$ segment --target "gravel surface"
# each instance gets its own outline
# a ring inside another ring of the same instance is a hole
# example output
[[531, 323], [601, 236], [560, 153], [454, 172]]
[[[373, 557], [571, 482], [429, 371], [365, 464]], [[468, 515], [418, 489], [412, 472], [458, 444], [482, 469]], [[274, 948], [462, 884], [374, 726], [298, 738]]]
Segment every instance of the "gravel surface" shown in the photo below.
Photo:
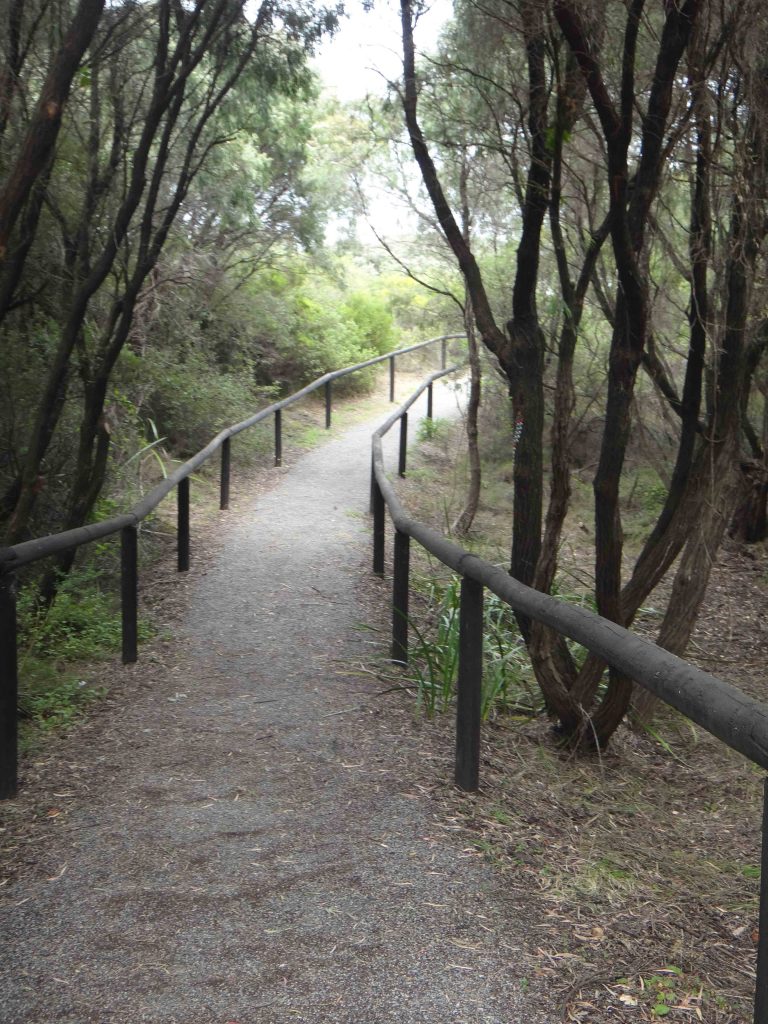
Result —
[[503, 882], [443, 819], [413, 770], [419, 762], [423, 726], [392, 712], [375, 676], [364, 670], [376, 659], [375, 632], [359, 626], [383, 614], [383, 585], [369, 581], [367, 506], [370, 424], [364, 424], [306, 455], [227, 529], [227, 544], [192, 586], [179, 652], [163, 673], [134, 668], [135, 689], [121, 705], [97, 716], [97, 727], [65, 742], [63, 757], [79, 784], [35, 797], [31, 781], [10, 816], [9, 836], [48, 800], [50, 823], [18, 848], [16, 869], [3, 888], [0, 1020], [5, 1024], [242, 1024], [304, 1021], [319, 1024], [449, 1024], [537, 1024], [560, 1017], [516, 966], [525, 940], [525, 908], [504, 891]]

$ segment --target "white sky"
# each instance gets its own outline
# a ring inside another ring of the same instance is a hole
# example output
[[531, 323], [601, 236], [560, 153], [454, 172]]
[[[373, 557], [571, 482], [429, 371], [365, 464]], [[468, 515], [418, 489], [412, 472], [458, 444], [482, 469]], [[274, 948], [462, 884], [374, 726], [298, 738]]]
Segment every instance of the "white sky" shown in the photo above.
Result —
[[[399, 78], [402, 68], [400, 25], [400, 7], [396, 0], [375, 0], [373, 11], [365, 11], [361, 0], [352, 0], [348, 8], [350, 15], [342, 20], [341, 26], [334, 38], [323, 45], [314, 61], [315, 66], [329, 88], [343, 101], [359, 99], [370, 92], [381, 93], [386, 90], [386, 81]], [[415, 32], [415, 41], [418, 49], [431, 49], [442, 25], [452, 13], [452, 0], [432, 0], [430, 8], [418, 21]]]
[[[369, 94], [385, 95], [388, 81], [398, 80], [402, 73], [402, 44], [399, 0], [374, 0], [373, 10], [365, 11], [362, 0], [347, 0], [348, 16], [342, 19], [339, 30], [333, 38], [323, 44], [313, 62], [327, 89], [343, 102], [359, 100]], [[410, 237], [414, 228], [414, 213], [394, 197], [369, 180], [363, 180], [363, 186], [366, 190], [369, 221], [362, 219], [357, 222], [357, 237], [365, 244], [379, 245], [370, 226], [375, 226], [375, 232], [391, 241], [398, 237]], [[440, 30], [453, 12], [453, 0], [431, 0], [429, 8], [417, 21], [414, 36], [417, 50], [431, 50], [435, 47]], [[326, 232], [327, 241], [331, 244], [339, 237], [339, 225], [331, 221]], [[414, 181], [419, 178], [414, 169]]]

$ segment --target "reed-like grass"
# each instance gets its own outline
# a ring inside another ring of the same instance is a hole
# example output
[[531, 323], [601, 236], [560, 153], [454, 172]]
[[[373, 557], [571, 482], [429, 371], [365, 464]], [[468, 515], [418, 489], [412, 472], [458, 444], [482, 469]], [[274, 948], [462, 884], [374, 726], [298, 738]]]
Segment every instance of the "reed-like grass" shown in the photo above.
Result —
[[[447, 710], [455, 698], [459, 660], [460, 577], [455, 574], [447, 581], [430, 581], [427, 587], [427, 612], [420, 617], [420, 623], [410, 621], [410, 677], [415, 685], [419, 704], [428, 716]], [[482, 716], [486, 720], [500, 714], [531, 717], [543, 712], [543, 699], [532, 675], [523, 640], [511, 611], [507, 605], [490, 592], [486, 592], [484, 606]]]

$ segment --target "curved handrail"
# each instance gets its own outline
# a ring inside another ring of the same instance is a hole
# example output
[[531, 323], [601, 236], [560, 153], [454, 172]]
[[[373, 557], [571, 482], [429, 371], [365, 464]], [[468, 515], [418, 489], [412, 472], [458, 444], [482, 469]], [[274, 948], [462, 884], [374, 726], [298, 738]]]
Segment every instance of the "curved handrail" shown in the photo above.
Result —
[[382, 449], [382, 438], [434, 379], [443, 375], [439, 372], [430, 377], [373, 435], [373, 471], [375, 482], [398, 532], [414, 539], [449, 568], [489, 589], [516, 611], [543, 623], [582, 645], [678, 710], [714, 736], [764, 769], [768, 769], [768, 706], [757, 701], [730, 684], [696, 667], [626, 629], [584, 608], [574, 606], [524, 585], [501, 568], [463, 549], [432, 528], [411, 518], [405, 510], [385, 472]]
[[[540, 622], [573, 639], [684, 714], [722, 742], [761, 767], [768, 770], [768, 708], [735, 687], [584, 608], [577, 607], [523, 585], [503, 569], [463, 549], [433, 529], [413, 519], [404, 508], [384, 470], [382, 438], [398, 420], [407, 423], [407, 411], [418, 396], [442, 373], [433, 374], [373, 435], [371, 490], [374, 522], [374, 572], [383, 573], [385, 507], [389, 512], [395, 527], [393, 587], [393, 659], [407, 661], [409, 547], [410, 537], [462, 577], [459, 617], [459, 666], [458, 670], [455, 780], [465, 791], [479, 788], [483, 624], [482, 593], [486, 587], [514, 610]], [[759, 935], [756, 962], [754, 1024], [768, 1024], [768, 777], [763, 786], [762, 844], [759, 907]]]
[[0, 573], [11, 571], [38, 560], [119, 532], [126, 527], [135, 526], [150, 514], [172, 490], [210, 458], [229, 439], [340, 378], [374, 365], [417, 350], [436, 343], [465, 337], [464, 333], [440, 336], [325, 374], [291, 395], [266, 407], [248, 418], [219, 432], [206, 446], [167, 476], [127, 512], [115, 517], [67, 531], [38, 538], [0, 549]]
[[189, 522], [189, 476], [217, 451], [221, 449], [221, 509], [229, 507], [230, 438], [273, 415], [275, 422], [275, 464], [280, 465], [282, 446], [282, 411], [320, 388], [325, 387], [326, 427], [330, 426], [333, 381], [386, 360], [390, 361], [390, 400], [394, 400], [395, 358], [442, 341], [441, 363], [445, 366], [446, 344], [450, 339], [463, 338], [465, 334], [449, 334], [426, 340], [325, 374], [297, 392], [270, 405], [244, 420], [221, 431], [198, 453], [178, 467], [128, 511], [106, 520], [0, 549], [0, 800], [15, 796], [18, 788], [17, 769], [18, 734], [17, 711], [18, 688], [16, 570], [24, 565], [117, 533], [121, 536], [121, 575], [122, 661], [128, 665], [138, 659], [138, 525], [176, 487], [178, 496], [178, 569], [183, 571], [189, 568], [190, 537]]

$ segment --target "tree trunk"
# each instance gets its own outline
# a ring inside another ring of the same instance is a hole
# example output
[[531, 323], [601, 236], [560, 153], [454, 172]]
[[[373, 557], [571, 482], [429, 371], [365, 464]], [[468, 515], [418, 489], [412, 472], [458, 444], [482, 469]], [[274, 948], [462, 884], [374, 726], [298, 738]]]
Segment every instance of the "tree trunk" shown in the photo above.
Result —
[[[731, 446], [728, 453], [720, 453], [717, 462], [719, 471], [713, 474], [706, 512], [696, 521], [690, 523], [689, 535], [676, 571], [671, 594], [659, 632], [657, 645], [681, 657], [684, 655], [705, 596], [714, 562], [739, 491], [735, 446]], [[632, 702], [634, 720], [643, 727], [651, 721], [660, 701], [655, 695], [641, 687], [636, 687]]]
[[[77, 11], [56, 55], [41, 90], [37, 105], [21, 148], [0, 191], [0, 269], [8, 259], [11, 234], [37, 178], [46, 171], [60, 130], [64, 107], [68, 98], [73, 78], [94, 35], [104, 8], [105, 0], [81, 0]], [[0, 322], [8, 310], [7, 306], [0, 308]]]
[[[607, 167], [610, 189], [611, 239], [619, 284], [609, 359], [609, 377], [604, 429], [597, 471], [593, 483], [595, 506], [595, 593], [599, 615], [625, 625], [621, 594], [623, 536], [619, 502], [619, 487], [631, 426], [631, 405], [637, 372], [645, 345], [648, 321], [647, 270], [643, 251], [648, 214], [659, 187], [664, 160], [663, 144], [672, 101], [674, 80], [701, 5], [701, 0], [686, 0], [679, 6], [669, 7], [660, 39], [653, 81], [643, 122], [639, 161], [630, 192], [628, 158], [635, 104], [635, 62], [638, 33], [644, 0], [635, 0], [629, 5], [623, 44], [621, 89], [618, 106], [611, 100], [599, 61], [575, 5], [557, 0], [554, 13], [586, 80], [602, 126], [607, 152]], [[607, 693], [591, 718], [595, 741], [602, 747], [626, 714], [632, 685], [617, 673], [610, 672]], [[601, 673], [599, 660], [588, 658], [573, 688], [573, 697], [582, 707], [590, 707]]]
[[456, 536], [465, 536], [470, 530], [479, 506], [482, 478], [482, 472], [479, 446], [478, 415], [481, 402], [482, 372], [480, 357], [475, 330], [474, 318], [471, 307], [471, 300], [467, 293], [465, 308], [465, 327], [467, 335], [470, 371], [470, 387], [467, 406], [466, 423], [467, 446], [469, 465], [469, 483], [464, 507], [453, 524], [452, 531]]
[[[77, 284], [61, 330], [59, 342], [38, 407], [20, 476], [19, 497], [6, 525], [5, 542], [12, 546], [24, 537], [39, 493], [43, 462], [56, 430], [66, 398], [72, 354], [81, 337], [90, 302], [111, 271], [120, 248], [133, 224], [136, 212], [145, 197], [145, 207], [141, 229], [139, 260], [144, 260], [151, 233], [151, 219], [160, 189], [160, 182], [189, 79], [203, 59], [212, 34], [224, 18], [223, 7], [219, 5], [201, 33], [201, 40], [192, 41], [189, 36], [201, 16], [202, 4], [190, 18], [170, 65], [167, 51], [171, 5], [164, 1], [160, 6], [161, 24], [157, 33], [154, 65], [156, 72], [151, 99], [138, 144], [133, 154], [125, 191], [101, 250], [84, 279]], [[210, 113], [204, 105], [203, 115], [190, 131], [195, 144]], [[121, 298], [116, 302], [108, 337], [119, 318], [125, 300]], [[226, 81], [231, 82], [243, 67], [240, 59]], [[192, 156], [187, 148], [184, 173], [188, 173]], [[255, 45], [258, 20], [252, 29], [252, 45]], [[152, 157], [152, 174], [148, 184], [146, 175]]]
[[768, 538], [768, 471], [764, 463], [749, 462], [741, 465], [745, 496], [735, 511], [729, 530], [730, 535], [738, 541], [748, 544], [758, 543]]

